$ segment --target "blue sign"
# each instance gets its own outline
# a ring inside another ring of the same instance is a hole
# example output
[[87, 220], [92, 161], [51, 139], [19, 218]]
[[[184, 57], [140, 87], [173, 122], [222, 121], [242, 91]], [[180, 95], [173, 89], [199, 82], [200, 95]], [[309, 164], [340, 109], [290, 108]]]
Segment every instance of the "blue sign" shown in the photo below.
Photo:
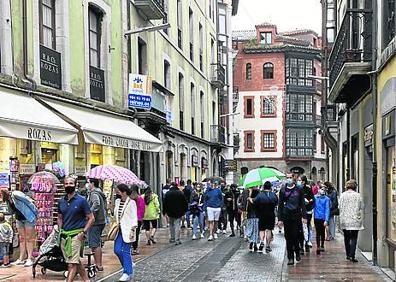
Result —
[[0, 188], [9, 188], [9, 177], [8, 173], [0, 173]]
[[151, 109], [151, 96], [141, 95], [132, 94], [128, 94], [128, 106], [131, 107], [139, 108], [144, 109]]

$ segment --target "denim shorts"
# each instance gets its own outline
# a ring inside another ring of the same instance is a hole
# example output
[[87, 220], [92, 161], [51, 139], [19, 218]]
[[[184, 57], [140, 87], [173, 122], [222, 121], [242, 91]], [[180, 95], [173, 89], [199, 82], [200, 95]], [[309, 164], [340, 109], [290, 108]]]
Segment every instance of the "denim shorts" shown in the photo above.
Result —
[[0, 242], [0, 256], [3, 256], [1, 257], [8, 255], [9, 255], [9, 251], [10, 243], [8, 243]]
[[16, 223], [17, 229], [22, 229], [26, 227], [29, 227], [34, 228], [35, 226], [35, 222], [30, 222], [26, 220], [17, 220]]
[[88, 234], [88, 246], [91, 248], [96, 248], [100, 246], [101, 246], [101, 235], [105, 226], [105, 224], [102, 224], [98, 225], [93, 225], [90, 230]]

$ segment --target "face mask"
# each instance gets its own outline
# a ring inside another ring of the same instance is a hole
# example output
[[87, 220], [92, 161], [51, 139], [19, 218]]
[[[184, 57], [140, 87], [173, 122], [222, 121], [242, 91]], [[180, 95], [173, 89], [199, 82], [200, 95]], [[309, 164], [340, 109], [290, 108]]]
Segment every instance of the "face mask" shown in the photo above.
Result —
[[292, 179], [286, 179], [285, 183], [286, 183], [287, 186], [291, 186], [293, 182], [292, 183]]
[[318, 191], [320, 195], [325, 195], [325, 190], [323, 189], [321, 189]]
[[297, 181], [297, 185], [300, 186], [302, 186], [302, 181]]
[[67, 194], [72, 194], [75, 190], [75, 186], [65, 186], [65, 190]]

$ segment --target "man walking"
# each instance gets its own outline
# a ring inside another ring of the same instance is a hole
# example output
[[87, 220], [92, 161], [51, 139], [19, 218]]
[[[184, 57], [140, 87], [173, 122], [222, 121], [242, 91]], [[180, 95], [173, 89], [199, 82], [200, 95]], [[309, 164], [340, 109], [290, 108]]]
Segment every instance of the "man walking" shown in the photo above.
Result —
[[102, 258], [101, 239], [101, 235], [105, 226], [106, 212], [106, 197], [99, 187], [99, 179], [90, 179], [89, 183], [88, 204], [89, 202], [90, 209], [94, 216], [95, 220], [93, 225], [88, 234], [88, 244], [94, 254], [94, 258], [96, 266], [98, 271], [103, 271]]
[[204, 209], [206, 212], [209, 223], [209, 236], [208, 241], [213, 241], [213, 239], [217, 239], [217, 226], [219, 219], [221, 211], [221, 209], [223, 206], [223, 196], [221, 191], [218, 187], [209, 185], [205, 195], [204, 205]]
[[[183, 192], [186, 200], [189, 206], [190, 202], [191, 196], [191, 195], [194, 189], [193, 189], [192, 185], [192, 181], [189, 179], [188, 181], [187, 179], [187, 184], [184, 189]], [[188, 208], [185, 216], [186, 218], [187, 228], [189, 228], [191, 227], [190, 214], [189, 207]]]
[[78, 272], [83, 281], [89, 281], [87, 274], [81, 261], [80, 260], [80, 255], [84, 245], [84, 240], [94, 221], [94, 216], [90, 209], [89, 205], [86, 199], [80, 195], [76, 193], [76, 180], [72, 177], [66, 177], [64, 181], [66, 196], [58, 201], [58, 208], [59, 212], [58, 217], [58, 226], [60, 230], [61, 247], [65, 260], [68, 265], [68, 271], [67, 282], [73, 281], [77, 273]]
[[163, 214], [169, 216], [170, 232], [171, 236], [170, 243], [175, 243], [175, 245], [181, 244], [180, 237], [180, 224], [182, 216], [184, 216], [187, 210], [188, 204], [182, 191], [180, 191], [175, 183], [172, 183], [171, 188], [166, 194], [164, 198], [163, 205]]
[[238, 200], [240, 193], [237, 189], [237, 185], [235, 184], [231, 184], [230, 189], [227, 190], [224, 197], [226, 202], [226, 210], [228, 215], [228, 219], [230, 223], [231, 231], [232, 232], [230, 236], [231, 237], [235, 237], [234, 223], [235, 219], [237, 221], [237, 225], [239, 228], [241, 224], [238, 217]]

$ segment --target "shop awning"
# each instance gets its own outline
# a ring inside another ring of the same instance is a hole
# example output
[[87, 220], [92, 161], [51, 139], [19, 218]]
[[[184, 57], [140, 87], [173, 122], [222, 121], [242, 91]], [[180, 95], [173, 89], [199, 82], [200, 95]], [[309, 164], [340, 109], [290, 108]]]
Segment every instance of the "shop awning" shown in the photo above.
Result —
[[162, 147], [162, 142], [139, 126], [126, 118], [76, 106], [72, 106], [64, 103], [46, 100], [44, 102], [77, 125], [82, 132], [86, 143], [96, 144], [121, 148], [137, 150], [157, 152], [161, 151]]
[[23, 93], [19, 93], [15, 91], [8, 91], [0, 90], [0, 136], [5, 137], [42, 141], [66, 144], [78, 144], [78, 130], [77, 130], [35, 99]]

